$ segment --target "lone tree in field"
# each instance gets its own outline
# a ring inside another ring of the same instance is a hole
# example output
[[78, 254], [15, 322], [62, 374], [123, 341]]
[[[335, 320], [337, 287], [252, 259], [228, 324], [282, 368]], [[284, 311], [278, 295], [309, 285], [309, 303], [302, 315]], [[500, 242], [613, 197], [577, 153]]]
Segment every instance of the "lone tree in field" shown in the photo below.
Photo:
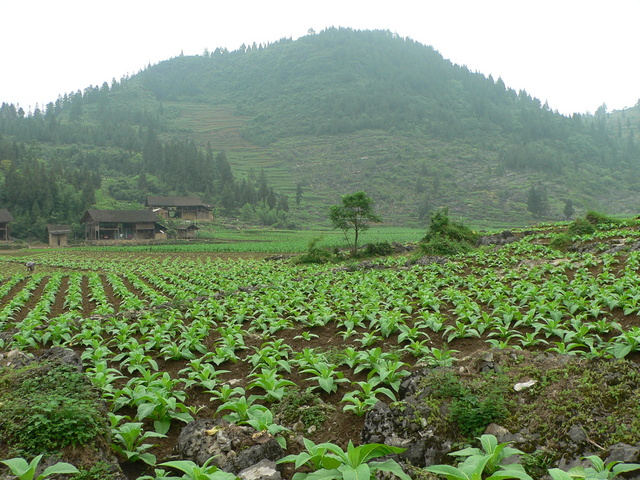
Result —
[[341, 205], [334, 205], [330, 207], [330, 219], [334, 228], [338, 228], [342, 230], [348, 242], [348, 231], [353, 229], [354, 233], [353, 248], [353, 254], [357, 256], [359, 235], [370, 227], [368, 222], [382, 222], [381, 218], [376, 214], [373, 208], [373, 201], [365, 192], [361, 191], [351, 194], [343, 195]]

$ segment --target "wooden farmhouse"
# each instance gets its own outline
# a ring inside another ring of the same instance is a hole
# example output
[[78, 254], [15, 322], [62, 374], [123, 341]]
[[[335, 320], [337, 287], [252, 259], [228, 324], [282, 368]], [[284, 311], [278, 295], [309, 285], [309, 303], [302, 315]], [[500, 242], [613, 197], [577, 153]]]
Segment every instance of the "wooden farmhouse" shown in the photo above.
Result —
[[0, 209], [0, 241], [9, 241], [11, 237], [10, 236], [10, 230], [9, 223], [15, 220], [14, 219], [7, 209]]
[[166, 197], [152, 196], [148, 196], [146, 200], [146, 207], [152, 210], [159, 216], [166, 219], [171, 218], [180, 219], [184, 221], [213, 221], [212, 206], [202, 203], [201, 198], [196, 196], [190, 197], [184, 197], [172, 196]]
[[86, 211], [82, 218], [81, 222], [85, 224], [85, 232], [87, 240], [154, 240], [166, 238], [166, 228], [160, 224], [160, 218], [150, 210], [103, 210], [91, 209]]
[[68, 236], [71, 234], [72, 230], [70, 225], [64, 225], [48, 224], [47, 228], [49, 240], [49, 246], [55, 247], [64, 246], [68, 245]]

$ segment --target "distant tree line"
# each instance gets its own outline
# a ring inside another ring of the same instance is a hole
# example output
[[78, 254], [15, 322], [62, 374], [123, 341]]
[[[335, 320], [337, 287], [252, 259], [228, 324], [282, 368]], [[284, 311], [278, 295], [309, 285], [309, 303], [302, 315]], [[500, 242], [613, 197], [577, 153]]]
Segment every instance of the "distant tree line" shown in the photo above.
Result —
[[25, 145], [0, 137], [0, 206], [9, 210], [16, 221], [12, 225], [12, 235], [21, 238], [44, 238], [47, 223], [68, 224], [77, 223], [83, 211], [95, 202], [95, 192], [100, 187], [101, 179], [99, 174], [83, 166], [78, 167], [71, 165], [59, 158], [51, 158], [47, 161], [42, 160], [43, 153], [38, 144]]

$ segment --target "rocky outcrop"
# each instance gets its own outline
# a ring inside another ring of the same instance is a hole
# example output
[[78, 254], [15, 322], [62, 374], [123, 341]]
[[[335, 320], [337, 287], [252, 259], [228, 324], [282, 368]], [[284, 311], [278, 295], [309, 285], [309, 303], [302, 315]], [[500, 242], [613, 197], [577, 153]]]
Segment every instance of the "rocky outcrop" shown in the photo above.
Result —
[[500, 246], [518, 241], [520, 239], [508, 229], [497, 234], [480, 236], [476, 242], [476, 246], [487, 246], [491, 245]]
[[[452, 414], [456, 403], [475, 396], [476, 403], [469, 403], [469, 411], [482, 403], [484, 397], [471, 385], [486, 385], [495, 381], [496, 385], [488, 388], [495, 396], [508, 399], [509, 411], [500, 420], [486, 424], [474, 437], [484, 433], [495, 435], [499, 443], [509, 443], [514, 447], [531, 454], [542, 452], [554, 461], [543, 468], [557, 467], [566, 470], [576, 465], [591, 466], [591, 461], [584, 461], [585, 456], [596, 455], [607, 462], [640, 463], [640, 443], [619, 443], [607, 445], [606, 440], [614, 437], [605, 435], [598, 439], [598, 433], [604, 428], [613, 428], [606, 418], [616, 418], [616, 422], [634, 430], [634, 405], [621, 406], [619, 392], [621, 385], [634, 391], [639, 388], [640, 368], [634, 364], [613, 359], [589, 361], [572, 356], [530, 352], [496, 350], [488, 352], [480, 352], [460, 360], [453, 368], [420, 368], [404, 380], [399, 391], [399, 401], [388, 404], [379, 401], [366, 415], [361, 437], [362, 443], [380, 443], [405, 448], [404, 452], [398, 455], [398, 460], [420, 467], [436, 464], [450, 464], [452, 460], [448, 454], [470, 438], [462, 434], [462, 426]], [[576, 395], [588, 397], [598, 405], [598, 409], [589, 409], [588, 405], [575, 404]], [[542, 399], [549, 399], [551, 403], [530, 408]], [[631, 478], [640, 479], [640, 473], [633, 472]], [[581, 413], [571, 416], [572, 408]], [[448, 390], [441, 388], [446, 383]], [[592, 410], [594, 417], [587, 415]]]
[[362, 443], [381, 443], [407, 449], [398, 456], [400, 460], [416, 466], [421, 467], [438, 463], [443, 463], [453, 444], [453, 440], [449, 438], [434, 425], [430, 425], [427, 419], [434, 413], [433, 408], [426, 405], [424, 401], [426, 394], [419, 386], [422, 378], [429, 371], [423, 370], [407, 378], [402, 384], [400, 392], [402, 403], [389, 405], [379, 401], [366, 415], [361, 437]]
[[[204, 464], [208, 459], [213, 458], [210, 463], [225, 471], [235, 474], [255, 466], [264, 460], [274, 462], [283, 456], [283, 451], [275, 438], [266, 432], [258, 432], [251, 427], [238, 425], [222, 420], [197, 419], [184, 427], [180, 433], [176, 447], [177, 455], [182, 459], [191, 460], [200, 465]], [[266, 472], [265, 464], [263, 462], [257, 471]]]
[[416, 258], [407, 260], [404, 266], [409, 267], [414, 265], [425, 266], [433, 264], [445, 264], [450, 262], [451, 260], [444, 256], [432, 255], [427, 255]]

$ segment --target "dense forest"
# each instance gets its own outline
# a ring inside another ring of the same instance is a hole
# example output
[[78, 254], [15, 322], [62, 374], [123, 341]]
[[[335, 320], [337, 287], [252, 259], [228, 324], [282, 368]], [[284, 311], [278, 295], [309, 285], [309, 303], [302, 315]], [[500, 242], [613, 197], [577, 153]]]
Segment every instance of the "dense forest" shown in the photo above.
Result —
[[[56, 101], [26, 112], [21, 107], [4, 103], [0, 107], [0, 207], [9, 209], [15, 217], [14, 237], [42, 237], [45, 223], [76, 223], [85, 208], [137, 208], [147, 195], [199, 195], [222, 215], [279, 226], [326, 221], [326, 208], [343, 194], [358, 190], [369, 191], [387, 222], [410, 224], [423, 221], [431, 207], [445, 205], [470, 220], [530, 221], [561, 216], [569, 203], [579, 209], [598, 208], [614, 213], [634, 213], [640, 206], [635, 198], [640, 187], [640, 147], [634, 137], [640, 126], [640, 104], [628, 111], [608, 113], [604, 105], [594, 114], [561, 115], [525, 92], [512, 90], [502, 82], [448, 61], [432, 48], [385, 31], [361, 31], [333, 28], [298, 39], [246, 46], [232, 52], [220, 47], [195, 56], [181, 56], [147, 67], [136, 75], [60, 96]], [[545, 195], [536, 208], [528, 201], [533, 193]], [[297, 200], [290, 210], [290, 196]]]

